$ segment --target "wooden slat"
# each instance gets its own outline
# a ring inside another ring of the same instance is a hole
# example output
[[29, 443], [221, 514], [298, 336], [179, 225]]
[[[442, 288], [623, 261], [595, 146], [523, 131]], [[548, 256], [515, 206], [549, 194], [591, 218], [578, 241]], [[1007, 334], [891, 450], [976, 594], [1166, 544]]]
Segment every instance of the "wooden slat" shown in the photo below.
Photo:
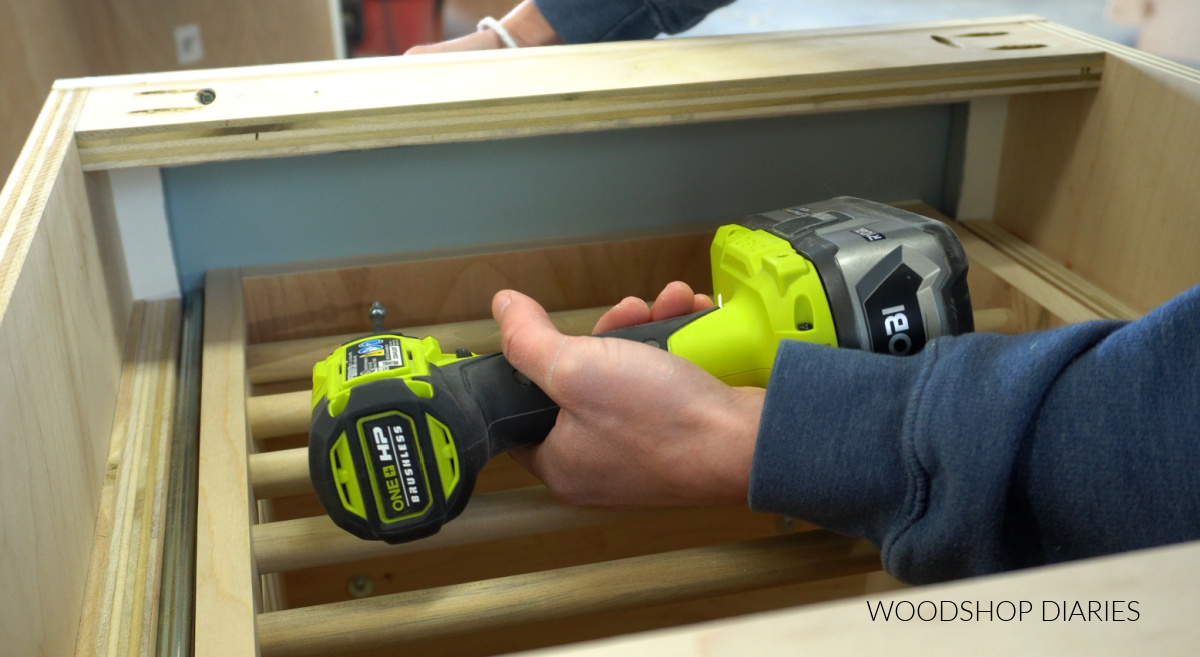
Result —
[[904, 585], [881, 572], [861, 574], [665, 604], [652, 607], [616, 611], [530, 625], [518, 625], [472, 634], [372, 651], [370, 657], [492, 657], [522, 650], [530, 650], [642, 632], [795, 607], [881, 593]]
[[105, 473], [105, 464], [118, 393], [131, 306], [122, 261], [109, 250], [115, 228], [107, 214], [92, 211], [71, 133], [87, 91], [52, 92], [0, 195], [0, 585], [0, 635], [5, 653], [69, 655], [75, 647]]
[[195, 624], [195, 657], [220, 657], [256, 654], [255, 621], [257, 580], [250, 543], [250, 527], [254, 512], [247, 471], [248, 437], [245, 411], [244, 326], [240, 273], [235, 269], [209, 272], [206, 279], [200, 429], [199, 490], [197, 517]]
[[992, 274], [1015, 288], [1038, 304], [1048, 312], [1067, 324], [1104, 318], [1102, 316], [1071, 295], [1008, 255], [1003, 253], [974, 233], [946, 217], [935, 209], [922, 202], [906, 202], [895, 205], [906, 210], [944, 221], [954, 230], [964, 248], [972, 267], [984, 267]]
[[263, 499], [288, 496], [313, 492], [308, 472], [308, 456], [306, 448], [294, 448], [251, 454], [248, 459], [249, 479], [256, 498]]
[[251, 397], [244, 401], [251, 434], [255, 440], [260, 440], [307, 433], [311, 419], [311, 408], [312, 394], [310, 390]]
[[821, 531], [811, 532], [645, 556], [407, 593], [270, 613], [259, 616], [261, 655], [266, 656], [335, 655], [513, 625], [645, 606], [878, 570], [879, 554], [864, 542]]
[[261, 573], [270, 573], [443, 548], [598, 524], [615, 520], [620, 515], [601, 509], [569, 506], [558, 503], [542, 485], [520, 489], [474, 496], [464, 512], [434, 536], [410, 543], [389, 545], [381, 541], [364, 541], [339, 528], [326, 516], [299, 519], [255, 525], [252, 535], [255, 557]]
[[[249, 345], [247, 349], [247, 366], [249, 379], [252, 384], [272, 383], [307, 378], [311, 376], [313, 364], [327, 357], [338, 346], [350, 340], [361, 337], [364, 333], [360, 331], [335, 336]], [[409, 336], [418, 337], [432, 336], [438, 340], [445, 351], [464, 348], [476, 353], [489, 353], [501, 350], [498, 327], [494, 320], [485, 319], [424, 326], [415, 326], [396, 329]], [[584, 335], [589, 333], [599, 318], [609, 307], [553, 312], [549, 317], [560, 331], [569, 335]]]
[[[502, 138], [562, 132], [777, 115], [800, 112], [958, 99], [1026, 91], [1096, 86], [1104, 62], [1100, 49], [1032, 27], [1036, 21], [995, 19], [885, 28], [715, 37], [652, 43], [628, 43], [433, 55], [352, 65], [253, 69], [238, 72], [131, 78], [130, 84], [95, 88], [78, 133], [89, 167], [143, 166], [447, 141]], [[960, 38], [958, 48], [934, 41], [933, 36], [952, 37], [967, 26], [1005, 32], [1002, 39]], [[204, 107], [188, 95], [153, 92], [204, 87], [215, 89], [218, 101]], [[1039, 49], [1002, 48], [1036, 44]]]
[[984, 220], [963, 221], [964, 226], [1001, 252], [1040, 276], [1077, 300], [1101, 317], [1129, 320], [1137, 319], [1141, 314], [1095, 285], [1030, 246], [990, 221]]
[[154, 648], [162, 536], [161, 521], [173, 417], [180, 314], [177, 300], [139, 303], [135, 309], [109, 449], [109, 453], [84, 606], [75, 653], [79, 657], [151, 654]]

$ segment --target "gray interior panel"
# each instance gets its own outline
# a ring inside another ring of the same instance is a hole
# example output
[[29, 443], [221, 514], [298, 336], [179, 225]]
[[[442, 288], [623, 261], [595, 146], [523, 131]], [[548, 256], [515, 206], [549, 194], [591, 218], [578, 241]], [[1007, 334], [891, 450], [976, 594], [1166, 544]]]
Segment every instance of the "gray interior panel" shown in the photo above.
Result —
[[941, 207], [952, 135], [952, 105], [832, 113], [486, 141], [412, 146], [164, 168], [162, 174], [177, 266], [184, 290], [199, 288], [208, 269], [511, 241], [722, 220], [840, 195], [853, 195], [883, 202], [917, 198]]

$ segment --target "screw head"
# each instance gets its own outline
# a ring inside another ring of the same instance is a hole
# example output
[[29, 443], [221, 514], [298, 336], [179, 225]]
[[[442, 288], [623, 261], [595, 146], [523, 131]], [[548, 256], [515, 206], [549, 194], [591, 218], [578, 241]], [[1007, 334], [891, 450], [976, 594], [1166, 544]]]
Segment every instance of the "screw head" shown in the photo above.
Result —
[[808, 331], [813, 329], [813, 324], [808, 322], [804, 322], [797, 324], [797, 331]]
[[210, 88], [203, 88], [196, 93], [196, 100], [203, 105], [208, 105], [215, 101], [216, 97], [216, 91]]
[[386, 310], [382, 304], [378, 301], [374, 301], [368, 311], [368, 316], [372, 323], [374, 333], [381, 333], [385, 331], [384, 321], [386, 317]]
[[369, 596], [373, 593], [375, 586], [373, 579], [369, 576], [364, 574], [353, 575], [348, 581], [347, 588], [348, 594], [353, 598], [363, 598]]

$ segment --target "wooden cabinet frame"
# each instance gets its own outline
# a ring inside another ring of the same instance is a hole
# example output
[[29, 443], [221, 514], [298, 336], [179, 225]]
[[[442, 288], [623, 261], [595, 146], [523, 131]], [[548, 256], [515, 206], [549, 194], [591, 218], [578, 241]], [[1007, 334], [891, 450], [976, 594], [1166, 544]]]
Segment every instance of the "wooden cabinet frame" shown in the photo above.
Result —
[[[972, 293], [983, 322], [1000, 331], [1027, 331], [1096, 318], [1134, 319], [1199, 281], [1200, 73], [1030, 16], [1004, 19], [326, 63], [59, 81], [0, 196], [0, 407], [6, 420], [0, 463], [5, 558], [0, 564], [0, 632], [16, 654], [148, 652], [153, 648], [161, 567], [161, 510], [171, 503], [168, 471], [181, 325], [179, 302], [131, 299], [106, 172], [121, 167], [160, 166], [449, 141], [481, 140], [950, 101], [970, 103], [956, 224], [972, 262]], [[350, 319], [385, 290], [344, 291], [337, 281], [399, 279], [421, 269], [478, 277], [450, 298], [418, 298], [417, 325], [487, 344], [486, 327], [461, 321], [484, 319], [491, 289], [514, 284], [536, 291], [548, 272], [568, 269], [579, 284], [555, 300], [564, 326], [585, 329], [592, 309], [628, 294], [651, 295], [665, 281], [680, 277], [705, 288], [707, 233], [693, 229], [477, 249], [358, 262], [210, 271], [207, 277], [200, 399], [195, 641], [196, 655], [327, 654], [402, 644], [453, 653], [455, 636], [668, 603], [783, 585], [801, 585], [790, 604], [863, 594], [879, 584], [877, 557], [869, 546], [817, 530], [794, 532], [712, 545], [700, 540], [665, 551], [313, 607], [286, 610], [277, 572], [400, 552], [416, 555], [510, 537], [612, 524], [694, 522], [685, 510], [626, 516], [558, 506], [541, 490], [502, 485], [476, 499], [465, 516], [425, 545], [392, 549], [355, 544], [317, 520], [271, 522], [270, 498], [304, 490], [301, 454], [265, 447], [272, 435], [292, 435], [304, 420], [303, 394], [285, 384], [323, 337], [362, 329]], [[890, 594], [909, 600], [1140, 600], [1141, 620], [1117, 626], [1049, 622], [903, 625], [869, 622], [862, 600], [784, 610], [560, 650], [562, 654], [736, 654], [806, 648], [859, 653], [916, 641], [959, 652], [989, 640], [1010, 647], [1052, 646], [1091, 654], [1180, 653], [1200, 643], [1192, 616], [1200, 607], [1196, 576], [1200, 545], [1194, 543]], [[318, 305], [333, 322], [296, 325]], [[200, 90], [212, 89], [220, 102], [200, 104]]]

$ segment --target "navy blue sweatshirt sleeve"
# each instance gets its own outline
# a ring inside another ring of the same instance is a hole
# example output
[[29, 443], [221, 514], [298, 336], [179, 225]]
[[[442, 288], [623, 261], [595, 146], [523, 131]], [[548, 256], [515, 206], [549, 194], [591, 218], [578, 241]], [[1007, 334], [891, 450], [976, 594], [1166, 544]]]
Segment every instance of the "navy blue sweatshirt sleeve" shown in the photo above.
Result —
[[693, 27], [712, 11], [728, 4], [734, 0], [535, 0], [535, 4], [561, 39], [567, 44], [644, 39], [653, 38], [662, 33], [675, 34]]
[[865, 537], [880, 545], [884, 567], [900, 579], [915, 583], [933, 582], [1200, 538], [1200, 290], [1197, 286], [1136, 322], [1102, 321], [1018, 336], [979, 334], [933, 340], [919, 355], [903, 358], [790, 342], [781, 346], [767, 392], [752, 469], [749, 495], [752, 508], [792, 515], [850, 535]]

